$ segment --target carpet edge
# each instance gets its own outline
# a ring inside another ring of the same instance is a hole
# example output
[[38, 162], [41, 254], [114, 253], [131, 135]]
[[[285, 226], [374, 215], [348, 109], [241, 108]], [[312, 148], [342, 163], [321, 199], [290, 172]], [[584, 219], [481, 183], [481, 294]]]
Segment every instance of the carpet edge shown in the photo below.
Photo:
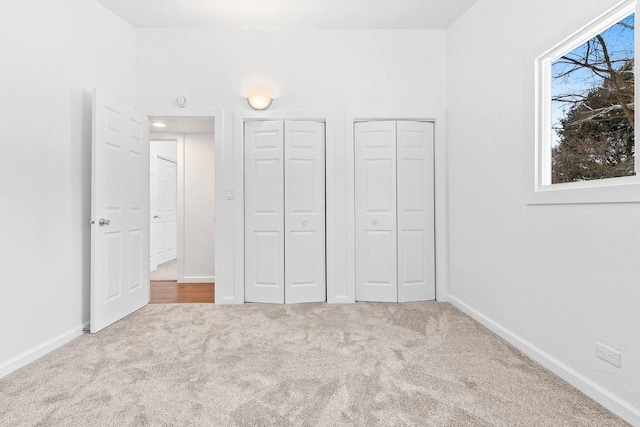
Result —
[[570, 367], [546, 352], [465, 303], [453, 295], [448, 294], [448, 302], [505, 340], [519, 350], [565, 381], [633, 426], [640, 426], [640, 408], [635, 407], [626, 401]]

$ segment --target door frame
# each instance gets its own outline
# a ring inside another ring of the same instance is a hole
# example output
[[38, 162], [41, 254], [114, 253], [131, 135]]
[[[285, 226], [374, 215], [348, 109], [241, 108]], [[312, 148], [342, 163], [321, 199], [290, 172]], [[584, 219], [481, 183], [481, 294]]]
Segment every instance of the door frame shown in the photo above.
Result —
[[[220, 201], [223, 194], [224, 164], [224, 108], [209, 108], [189, 107], [183, 110], [176, 107], [151, 107], [144, 111], [150, 119], [166, 119], [171, 118], [190, 119], [211, 119], [214, 123], [215, 177], [215, 192], [216, 196], [215, 213], [216, 218], [220, 215], [222, 208]], [[160, 141], [166, 140], [177, 141], [177, 200], [177, 226], [178, 232], [177, 245], [178, 267], [177, 265], [178, 282], [184, 281], [184, 242], [180, 236], [184, 237], [184, 191], [179, 183], [185, 184], [182, 174], [184, 170], [184, 139], [178, 135], [157, 133], [153, 139]], [[223, 262], [221, 251], [215, 250], [216, 277], [218, 277], [218, 268]], [[214, 244], [216, 248], [222, 247], [219, 230], [216, 228]], [[215, 286], [215, 301], [218, 302], [219, 286]]]
[[354, 123], [364, 121], [404, 120], [434, 122], [434, 161], [435, 195], [435, 240], [436, 300], [441, 302], [448, 301], [449, 276], [448, 225], [448, 172], [446, 136], [445, 132], [446, 122], [444, 111], [401, 110], [381, 111], [356, 110], [347, 112], [345, 120], [346, 172], [346, 185], [347, 191], [346, 198], [347, 224], [346, 240], [347, 250], [347, 258], [346, 262], [348, 282], [353, 284], [352, 302], [355, 302], [355, 138]]
[[336, 302], [336, 296], [338, 284], [336, 280], [336, 201], [336, 174], [328, 171], [335, 172], [336, 164], [336, 137], [338, 133], [339, 117], [334, 110], [316, 111], [294, 110], [296, 111], [234, 111], [233, 126], [234, 187], [230, 189], [232, 193], [228, 195], [224, 189], [226, 198], [230, 201], [229, 196], [235, 201], [234, 206], [236, 214], [233, 219], [234, 225], [234, 276], [233, 287], [229, 286], [222, 287], [216, 286], [216, 303], [227, 304], [243, 304], [245, 300], [245, 280], [244, 261], [245, 257], [244, 200], [245, 179], [244, 174], [244, 123], [248, 121], [265, 120], [304, 120], [321, 122], [325, 123], [325, 240], [326, 298], [329, 303]]

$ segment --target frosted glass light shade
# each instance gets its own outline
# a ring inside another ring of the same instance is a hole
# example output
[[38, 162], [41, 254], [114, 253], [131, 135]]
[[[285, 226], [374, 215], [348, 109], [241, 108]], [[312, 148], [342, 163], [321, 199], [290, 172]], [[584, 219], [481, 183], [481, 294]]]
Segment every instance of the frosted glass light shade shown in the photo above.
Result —
[[269, 96], [263, 95], [252, 95], [247, 98], [250, 107], [256, 110], [265, 110], [269, 108], [272, 104], [272, 100]]

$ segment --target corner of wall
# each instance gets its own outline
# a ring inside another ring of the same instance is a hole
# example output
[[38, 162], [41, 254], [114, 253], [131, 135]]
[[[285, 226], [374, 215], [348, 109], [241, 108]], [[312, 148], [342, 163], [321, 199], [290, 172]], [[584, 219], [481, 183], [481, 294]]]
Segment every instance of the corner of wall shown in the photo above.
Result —
[[0, 365], [0, 378], [2, 378], [34, 361], [65, 344], [84, 334], [84, 330], [89, 327], [89, 322], [84, 323], [84, 324], [77, 326], [62, 334], [50, 340], [24, 352]]

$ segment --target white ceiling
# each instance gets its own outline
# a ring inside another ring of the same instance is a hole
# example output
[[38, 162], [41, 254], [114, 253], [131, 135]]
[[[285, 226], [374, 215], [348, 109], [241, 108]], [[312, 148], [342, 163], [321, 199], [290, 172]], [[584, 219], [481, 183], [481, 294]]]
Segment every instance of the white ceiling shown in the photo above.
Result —
[[447, 28], [454, 20], [465, 12], [476, 0], [97, 0], [137, 28], [160, 27], [197, 27], [247, 29], [426, 29]]
[[[149, 123], [150, 121], [150, 132], [152, 135], [157, 134], [166, 134], [203, 133], [214, 133], [214, 120], [206, 118], [150, 118]], [[163, 128], [157, 128], [151, 125], [155, 121], [164, 123], [167, 127]]]

